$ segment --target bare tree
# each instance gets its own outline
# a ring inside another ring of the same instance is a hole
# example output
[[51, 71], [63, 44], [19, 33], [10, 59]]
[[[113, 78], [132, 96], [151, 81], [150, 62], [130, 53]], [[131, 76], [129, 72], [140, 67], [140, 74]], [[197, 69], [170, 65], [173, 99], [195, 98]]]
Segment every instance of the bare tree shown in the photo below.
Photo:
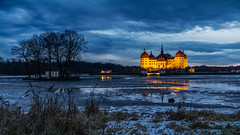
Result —
[[53, 53], [52, 55], [53, 49], [53, 45], [55, 40], [54, 37], [55, 39], [54, 34], [56, 32], [51, 32], [51, 31], [49, 32], [43, 33], [47, 35], [44, 35], [44, 39], [45, 43], [44, 46], [46, 48], [46, 52], [47, 56], [46, 56], [47, 58], [49, 70], [49, 76], [51, 79], [52, 67], [52, 57]]
[[60, 78], [63, 78], [63, 65], [64, 49], [65, 51], [63, 44], [62, 46], [61, 38], [61, 34], [59, 33], [53, 32], [55, 33], [51, 33], [51, 36], [53, 40], [53, 47], [52, 51], [53, 55], [53, 61], [57, 63], [60, 75]]
[[33, 59], [35, 63], [37, 71], [38, 77], [42, 78], [41, 77], [41, 62], [43, 58], [44, 50], [45, 52], [44, 47], [44, 45], [45, 43], [43, 34], [39, 35], [41, 36], [33, 35], [33, 38], [31, 39], [29, 43], [30, 43], [29, 45], [30, 51], [33, 57]]
[[[37, 67], [33, 68], [36, 72], [34, 73], [40, 78], [41, 78], [41, 74], [42, 64], [44, 64], [45, 60], [47, 60], [48, 66], [48, 68], [50, 72], [50, 76], [51, 78], [52, 66], [54, 65], [58, 67], [59, 71], [60, 78], [69, 77], [71, 64], [74, 61], [80, 60], [81, 58], [81, 54], [86, 46], [87, 42], [82, 34], [78, 34], [76, 31], [70, 30], [65, 30], [65, 32], [61, 34], [56, 32], [51, 31], [43, 33], [38, 36], [39, 35], [33, 35], [33, 37], [29, 40], [24, 40], [19, 43], [20, 46], [14, 46], [12, 49], [12, 54], [14, 55], [18, 55], [18, 57], [24, 59], [27, 63], [27, 71], [29, 74], [29, 59], [33, 60], [34, 64]], [[30, 73], [29, 76], [30, 78]]]
[[62, 43], [65, 48], [64, 53], [65, 62], [64, 65], [64, 76], [65, 74], [68, 78], [70, 74], [70, 68], [71, 62], [75, 60], [79, 60], [81, 57], [81, 53], [88, 42], [88, 40], [87, 42], [82, 34], [78, 34], [76, 31], [72, 30], [65, 30], [65, 32], [61, 35], [61, 39]]
[[23, 59], [26, 63], [26, 67], [27, 73], [30, 79], [31, 76], [29, 70], [29, 63], [31, 59], [31, 54], [29, 48], [29, 41], [27, 40], [23, 40], [19, 42], [19, 46], [13, 46], [11, 50], [11, 53], [14, 55], [18, 55], [16, 56], [20, 59]]

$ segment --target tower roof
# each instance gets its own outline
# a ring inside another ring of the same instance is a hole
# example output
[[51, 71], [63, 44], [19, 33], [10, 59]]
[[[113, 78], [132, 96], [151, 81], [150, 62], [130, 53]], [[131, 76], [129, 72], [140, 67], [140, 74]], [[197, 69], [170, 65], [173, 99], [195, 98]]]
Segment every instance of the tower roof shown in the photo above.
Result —
[[141, 54], [141, 58], [149, 58], [149, 56], [146, 52], [144, 48], [144, 52]]
[[152, 53], [152, 50], [151, 53], [149, 56], [150, 59], [155, 59], [155, 57]]
[[184, 54], [183, 50], [182, 52], [179, 46], [179, 51], [177, 52], [175, 56], [178, 57], [186, 57], [184, 58], [188, 57]]

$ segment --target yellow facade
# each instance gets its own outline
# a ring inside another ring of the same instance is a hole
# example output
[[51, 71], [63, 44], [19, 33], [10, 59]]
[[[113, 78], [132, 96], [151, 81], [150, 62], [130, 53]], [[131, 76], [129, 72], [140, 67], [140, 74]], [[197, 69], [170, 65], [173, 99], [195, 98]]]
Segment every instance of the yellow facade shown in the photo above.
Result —
[[169, 54], [164, 54], [163, 48], [162, 46], [161, 52], [157, 57], [153, 56], [152, 51], [150, 55], [148, 55], [144, 48], [144, 51], [141, 56], [140, 65], [140, 67], [149, 71], [163, 70], [170, 69], [185, 69], [187, 66], [187, 57], [181, 49], [179, 47], [179, 51], [176, 53], [175, 57], [173, 57]]

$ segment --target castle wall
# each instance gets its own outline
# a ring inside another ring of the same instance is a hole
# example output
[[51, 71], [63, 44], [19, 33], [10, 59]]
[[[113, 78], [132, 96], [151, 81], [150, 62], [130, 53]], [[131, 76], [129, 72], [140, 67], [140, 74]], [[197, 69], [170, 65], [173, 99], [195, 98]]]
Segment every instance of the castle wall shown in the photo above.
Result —
[[174, 62], [175, 64], [175, 60], [173, 59], [167, 59], [167, 69], [173, 69], [175, 67]]
[[183, 57], [175, 57], [175, 68], [179, 68], [184, 69], [187, 67], [187, 58]]

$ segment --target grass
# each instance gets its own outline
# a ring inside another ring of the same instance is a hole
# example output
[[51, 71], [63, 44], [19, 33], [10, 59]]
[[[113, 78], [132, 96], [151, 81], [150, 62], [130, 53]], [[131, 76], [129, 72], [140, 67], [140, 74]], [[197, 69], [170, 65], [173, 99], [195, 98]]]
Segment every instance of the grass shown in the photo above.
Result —
[[199, 119], [200, 118], [202, 118], [202, 120], [217, 121], [239, 121], [240, 119], [240, 111], [239, 111], [235, 113], [229, 114], [218, 113], [212, 110], [199, 110], [201, 111], [196, 110], [190, 111], [185, 110], [181, 110], [176, 112], [172, 111], [166, 111], [165, 114], [168, 115], [168, 120], [180, 120], [191, 121], [195, 121]]
[[172, 122], [168, 124], [167, 123], [166, 128], [174, 129], [176, 131], [174, 132], [182, 133], [186, 131], [189, 131], [189, 129], [184, 126], [176, 124], [175, 122]]
[[65, 93], [57, 94], [54, 93], [53, 87], [50, 87], [45, 97], [41, 97], [35, 94], [35, 91], [32, 86], [31, 89], [24, 94], [33, 94], [33, 101], [30, 109], [26, 114], [22, 109], [14, 104], [12, 105], [5, 101], [1, 97], [0, 116], [0, 134], [35, 134], [77, 134], [75, 135], [84, 134], [101, 134], [105, 129], [105, 123], [107, 116], [104, 111], [100, 111], [98, 107], [99, 103], [92, 99], [92, 95], [86, 102], [86, 107], [84, 111], [79, 111], [77, 107], [75, 106], [73, 98], [71, 95], [71, 90]]
[[199, 121], [195, 121], [193, 122], [188, 126], [192, 129], [211, 129], [211, 127], [210, 127], [208, 122], [204, 121], [206, 122]]

